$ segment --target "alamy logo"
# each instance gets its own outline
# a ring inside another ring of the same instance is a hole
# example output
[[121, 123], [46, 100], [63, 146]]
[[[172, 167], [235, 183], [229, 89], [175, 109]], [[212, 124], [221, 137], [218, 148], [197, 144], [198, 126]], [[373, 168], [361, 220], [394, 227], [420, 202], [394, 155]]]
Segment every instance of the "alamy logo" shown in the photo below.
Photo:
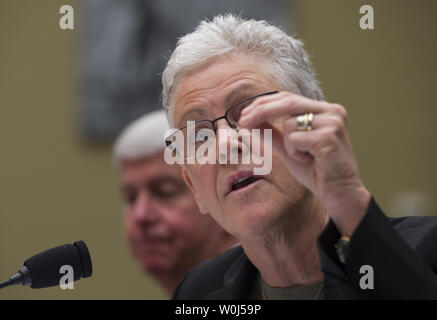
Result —
[[60, 17], [59, 24], [59, 25], [62, 30], [68, 30], [66, 29], [73, 30], [74, 28], [74, 10], [72, 6], [70, 5], [62, 5], [59, 10], [59, 13], [64, 15]]
[[368, 30], [366, 29], [373, 30], [374, 28], [374, 11], [372, 6], [370, 5], [363, 5], [362, 7], [361, 5], [359, 12], [364, 15], [362, 16], [361, 17], [359, 23], [360, 28], [363, 30]]
[[250, 130], [242, 128], [237, 130], [233, 129], [221, 129], [217, 130], [218, 134], [213, 130], [202, 126], [193, 121], [188, 121], [184, 130], [179, 130], [171, 129], [166, 132], [166, 137], [165, 141], [167, 146], [164, 153], [164, 158], [167, 164], [216, 164], [218, 159], [218, 164], [255, 164], [253, 171], [255, 175], [266, 175], [270, 173], [272, 168], [272, 129], [266, 129], [261, 132], [259, 128]]
[[366, 290], [370, 289], [370, 290], [374, 289], [374, 270], [372, 266], [368, 265], [362, 265], [359, 271], [360, 274], [365, 274], [360, 278], [359, 285], [362, 290]]
[[68, 265], [62, 265], [59, 272], [59, 273], [64, 275], [60, 278], [59, 285], [62, 290], [70, 289], [70, 290], [74, 289], [74, 270], [72, 266]]

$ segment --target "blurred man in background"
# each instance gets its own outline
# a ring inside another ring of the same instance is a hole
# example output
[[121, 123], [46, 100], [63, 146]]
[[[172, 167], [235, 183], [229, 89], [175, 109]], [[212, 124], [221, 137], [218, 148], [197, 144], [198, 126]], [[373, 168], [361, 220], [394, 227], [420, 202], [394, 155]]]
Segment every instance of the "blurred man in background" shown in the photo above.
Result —
[[139, 261], [144, 271], [155, 277], [168, 293], [172, 294], [183, 275], [193, 266], [207, 259], [222, 253], [236, 243], [236, 239], [227, 233], [208, 215], [201, 214], [191, 193], [183, 180], [180, 167], [176, 165], [168, 165], [163, 158], [165, 132], [168, 128], [167, 120], [164, 112], [160, 111], [151, 113], [133, 122], [121, 134], [114, 145], [114, 161], [120, 173], [120, 179], [121, 191], [125, 202], [124, 215], [124, 223], [126, 235], [135, 258]]

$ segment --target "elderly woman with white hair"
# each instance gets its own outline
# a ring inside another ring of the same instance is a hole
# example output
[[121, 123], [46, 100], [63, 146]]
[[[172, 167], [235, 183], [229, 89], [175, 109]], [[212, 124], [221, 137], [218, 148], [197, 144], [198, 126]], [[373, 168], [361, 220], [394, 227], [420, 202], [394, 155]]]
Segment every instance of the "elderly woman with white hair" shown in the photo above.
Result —
[[[320, 299], [391, 298], [437, 298], [437, 218], [417, 218], [389, 219], [382, 212], [360, 179], [347, 128], [347, 114], [344, 107], [324, 101], [310, 61], [301, 41], [292, 38], [278, 28], [263, 21], [246, 20], [230, 15], [216, 17], [211, 21], [202, 21], [195, 31], [181, 38], [170, 58], [163, 74], [163, 103], [171, 126], [189, 142], [188, 132], [193, 132], [196, 146], [209, 141], [202, 132], [204, 128], [215, 133], [216, 157], [222, 155], [221, 146], [232, 146], [241, 153], [247, 147], [244, 140], [227, 136], [222, 132], [246, 129], [270, 129], [272, 134], [272, 171], [262, 176], [253, 173], [258, 164], [224, 164], [185, 162], [182, 166], [182, 173], [196, 200], [201, 212], [210, 215], [225, 229], [239, 239], [241, 245], [192, 269], [180, 284], [174, 295], [174, 299]], [[174, 144], [172, 151], [180, 152]]]
[[163, 141], [168, 125], [165, 113], [161, 111], [155, 111], [138, 119], [126, 127], [115, 142], [113, 155], [114, 162], [120, 173], [120, 186], [125, 204], [124, 209], [124, 223], [125, 231], [131, 250], [145, 272], [153, 276], [165, 289], [170, 296], [185, 273], [196, 264], [222, 253], [236, 243], [236, 239], [229, 234], [210, 217], [200, 214], [192, 195], [185, 183], [178, 166], [166, 164], [163, 157], [164, 146]]

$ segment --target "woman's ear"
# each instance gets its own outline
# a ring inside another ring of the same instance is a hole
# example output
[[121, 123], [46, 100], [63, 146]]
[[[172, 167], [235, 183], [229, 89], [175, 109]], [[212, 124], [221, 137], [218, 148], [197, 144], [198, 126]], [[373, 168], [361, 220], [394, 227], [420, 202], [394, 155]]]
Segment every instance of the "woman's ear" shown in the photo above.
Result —
[[204, 206], [201, 199], [192, 182], [188, 172], [184, 167], [181, 168], [182, 174], [182, 175], [186, 183], [193, 195], [201, 213], [204, 214], [208, 214], [208, 209], [207, 211], [206, 206]]

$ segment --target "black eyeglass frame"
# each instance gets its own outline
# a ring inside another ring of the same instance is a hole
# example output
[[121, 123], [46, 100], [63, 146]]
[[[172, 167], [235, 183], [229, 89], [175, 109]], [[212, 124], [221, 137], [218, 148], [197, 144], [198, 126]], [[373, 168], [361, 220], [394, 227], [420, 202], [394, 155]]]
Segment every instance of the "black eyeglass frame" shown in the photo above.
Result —
[[168, 147], [170, 146], [172, 142], [172, 138], [176, 133], [185, 129], [190, 126], [194, 126], [199, 123], [202, 123], [207, 122], [211, 123], [215, 133], [217, 133], [216, 125], [215, 124], [218, 120], [225, 119], [228, 124], [232, 129], [236, 129], [236, 126], [233, 124], [231, 122], [228, 118], [228, 116], [232, 111], [243, 103], [249, 100], [268, 95], [270, 95], [278, 93], [280, 91], [271, 91], [247, 98], [239, 102], [232, 106], [226, 111], [224, 115], [213, 120], [204, 119], [204, 120], [195, 121], [195, 123], [191, 125], [187, 125], [175, 131], [167, 137], [165, 139], [166, 146]]

